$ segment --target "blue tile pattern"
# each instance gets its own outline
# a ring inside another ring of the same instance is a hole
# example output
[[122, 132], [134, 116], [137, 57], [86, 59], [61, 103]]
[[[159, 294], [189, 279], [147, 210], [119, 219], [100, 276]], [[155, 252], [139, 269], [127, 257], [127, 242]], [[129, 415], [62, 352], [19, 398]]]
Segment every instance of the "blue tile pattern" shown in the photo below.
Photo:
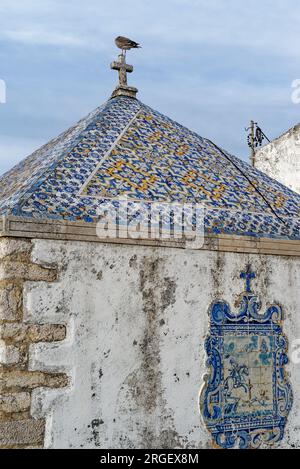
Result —
[[201, 413], [205, 423], [217, 445], [223, 448], [257, 448], [263, 444], [273, 444], [282, 440], [287, 419], [293, 401], [292, 390], [285, 371], [285, 366], [288, 362], [287, 351], [287, 340], [282, 330], [283, 315], [282, 308], [275, 304], [269, 307], [264, 314], [260, 313], [261, 305], [259, 299], [251, 290], [250, 281], [256, 276], [249, 269], [240, 276], [246, 279], [246, 291], [240, 296], [240, 307], [237, 314], [232, 313], [229, 305], [222, 301], [215, 301], [210, 309], [210, 331], [204, 346], [208, 357], [207, 362], [210, 372], [205, 378], [205, 385], [201, 392], [200, 403]]
[[[165, 202], [203, 203], [206, 209], [205, 228], [207, 233], [244, 235], [275, 238], [300, 239], [300, 196], [257, 170], [231, 155], [222, 153], [215, 145], [134, 99], [119, 96], [109, 101], [71, 129], [39, 150], [0, 178], [0, 213], [39, 218], [92, 221], [97, 220], [97, 210], [106, 200], [122, 195], [146, 203], [153, 201]], [[256, 191], [253, 185], [258, 186], [260, 193]]]

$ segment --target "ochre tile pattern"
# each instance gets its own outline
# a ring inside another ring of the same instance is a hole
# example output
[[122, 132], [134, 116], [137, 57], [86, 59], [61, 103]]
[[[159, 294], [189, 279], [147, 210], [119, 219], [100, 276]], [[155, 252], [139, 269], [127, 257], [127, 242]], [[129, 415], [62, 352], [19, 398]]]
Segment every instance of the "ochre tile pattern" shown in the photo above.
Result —
[[96, 221], [99, 208], [106, 200], [126, 195], [129, 199], [143, 203], [159, 202], [197, 203], [205, 206], [205, 229], [207, 233], [219, 233], [273, 238], [300, 239], [300, 196], [237, 158], [221, 151], [215, 145], [134, 99], [119, 97], [111, 100], [74, 127], [35, 153], [0, 179], [0, 214], [91, 222]]

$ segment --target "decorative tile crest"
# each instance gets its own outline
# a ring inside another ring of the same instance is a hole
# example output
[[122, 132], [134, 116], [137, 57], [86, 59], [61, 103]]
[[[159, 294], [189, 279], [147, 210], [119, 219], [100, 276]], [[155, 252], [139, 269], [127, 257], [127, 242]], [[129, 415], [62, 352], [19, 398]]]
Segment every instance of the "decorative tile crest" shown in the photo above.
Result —
[[249, 266], [246, 271], [241, 273], [241, 277], [246, 281], [246, 290], [241, 294], [238, 314], [233, 314], [229, 305], [223, 301], [215, 301], [209, 310], [210, 320], [210, 331], [205, 343], [209, 372], [204, 378], [205, 382], [200, 397], [200, 410], [206, 426], [218, 446], [225, 448], [257, 448], [263, 444], [271, 445], [283, 439], [287, 418], [292, 405], [292, 390], [285, 371], [285, 366], [288, 362], [287, 351], [287, 340], [282, 330], [283, 312], [279, 305], [273, 304], [262, 314], [260, 300], [252, 291], [251, 282], [256, 276]]

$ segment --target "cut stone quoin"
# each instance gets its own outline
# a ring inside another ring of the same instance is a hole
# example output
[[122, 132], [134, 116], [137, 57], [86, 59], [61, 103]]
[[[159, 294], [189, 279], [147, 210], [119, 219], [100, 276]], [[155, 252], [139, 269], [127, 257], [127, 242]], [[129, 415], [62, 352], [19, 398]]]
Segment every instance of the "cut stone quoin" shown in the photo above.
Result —
[[50, 342], [63, 341], [66, 337], [66, 327], [62, 324], [29, 324], [24, 322], [23, 305], [23, 290], [26, 282], [53, 282], [57, 280], [57, 268], [52, 265], [43, 265], [34, 263], [31, 258], [32, 244], [30, 240], [0, 238], [0, 245], [0, 448], [43, 447], [45, 424], [44, 419], [36, 419], [31, 416], [31, 401], [32, 391], [38, 387], [53, 388], [63, 388], [69, 385], [69, 379], [65, 374], [34, 371], [28, 370], [29, 358], [29, 351], [31, 344], [42, 342]]

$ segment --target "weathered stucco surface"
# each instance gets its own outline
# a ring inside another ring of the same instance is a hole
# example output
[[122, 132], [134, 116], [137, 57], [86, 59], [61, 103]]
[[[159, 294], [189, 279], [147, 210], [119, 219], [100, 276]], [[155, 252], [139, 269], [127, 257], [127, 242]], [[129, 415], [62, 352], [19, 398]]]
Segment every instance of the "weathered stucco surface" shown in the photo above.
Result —
[[300, 124], [269, 144], [258, 150], [255, 156], [255, 167], [297, 192], [300, 192]]
[[[81, 447], [90, 448], [202, 448], [211, 446], [211, 439], [202, 422], [198, 407], [198, 400], [205, 368], [204, 340], [208, 330], [208, 309], [212, 301], [223, 298], [233, 306], [238, 296], [244, 288], [240, 273], [249, 262], [258, 276], [253, 283], [254, 291], [261, 295], [263, 309], [270, 303], [278, 302], [283, 305], [286, 316], [284, 328], [291, 345], [300, 335], [300, 317], [298, 313], [300, 296], [300, 258], [294, 258], [121, 245], [35, 240], [31, 260], [40, 263], [56, 263], [58, 270], [57, 282], [26, 282], [24, 295], [25, 321], [37, 324], [66, 324], [67, 336], [63, 342], [31, 344], [29, 356], [29, 370], [34, 371], [65, 373], [71, 377], [70, 386], [59, 389], [34, 389], [31, 413], [37, 420], [46, 417], [45, 446], [49, 448]], [[282, 445], [286, 447], [300, 446], [300, 363], [289, 365], [294, 393], [294, 402]]]

